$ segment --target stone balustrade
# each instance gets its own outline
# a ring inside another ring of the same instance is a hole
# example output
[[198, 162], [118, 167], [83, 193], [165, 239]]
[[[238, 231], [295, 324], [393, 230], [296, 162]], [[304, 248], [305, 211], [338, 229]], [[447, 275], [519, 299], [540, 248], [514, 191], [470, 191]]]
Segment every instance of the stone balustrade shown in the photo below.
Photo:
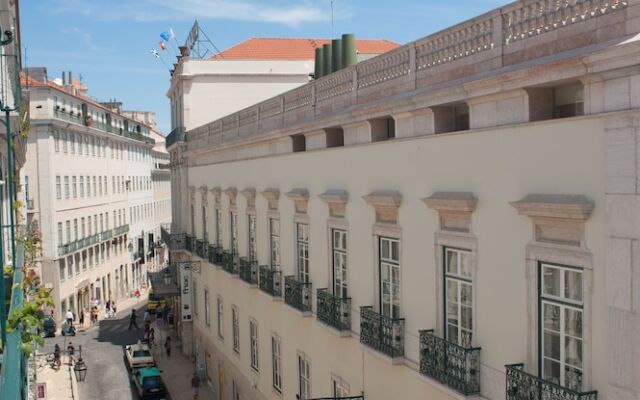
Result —
[[282, 94], [188, 132], [186, 137], [190, 150], [233, 143], [250, 137], [315, 119], [319, 116], [364, 106], [369, 103], [420, 90], [425, 90], [463, 79], [469, 81], [475, 77], [538, 58], [619, 38], [624, 38], [638, 32], [640, 5], [631, 0], [520, 0], [400, 47], [389, 52], [328, 75]]

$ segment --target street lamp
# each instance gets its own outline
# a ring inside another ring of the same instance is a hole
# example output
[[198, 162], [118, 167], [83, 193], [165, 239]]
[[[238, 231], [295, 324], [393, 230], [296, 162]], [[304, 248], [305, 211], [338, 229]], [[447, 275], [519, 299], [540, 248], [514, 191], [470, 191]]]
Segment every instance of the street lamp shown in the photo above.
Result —
[[82, 358], [82, 346], [79, 346], [79, 358], [75, 365], [74, 366], [74, 373], [76, 377], [77, 382], [83, 382], [85, 379], [87, 371], [87, 367]]

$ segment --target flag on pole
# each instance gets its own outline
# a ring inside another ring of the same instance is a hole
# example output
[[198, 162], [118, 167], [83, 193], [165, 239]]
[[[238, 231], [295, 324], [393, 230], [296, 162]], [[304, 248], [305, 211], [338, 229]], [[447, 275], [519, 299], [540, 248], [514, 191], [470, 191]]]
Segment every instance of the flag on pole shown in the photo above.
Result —
[[150, 53], [156, 58], [160, 58], [160, 55], [156, 49], [152, 49], [151, 51], [150, 49]]
[[166, 50], [167, 48], [167, 44], [166, 46], [165, 42], [161, 41], [160, 40], [159, 45], [161, 49], [162, 50]]
[[168, 42], [170, 39], [170, 32], [166, 31], [160, 33], [160, 36], [163, 40]]

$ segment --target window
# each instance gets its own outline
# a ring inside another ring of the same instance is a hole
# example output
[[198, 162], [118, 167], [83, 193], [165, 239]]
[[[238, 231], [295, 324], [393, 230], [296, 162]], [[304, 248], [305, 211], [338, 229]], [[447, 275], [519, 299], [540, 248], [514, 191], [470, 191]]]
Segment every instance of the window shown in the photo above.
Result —
[[270, 240], [270, 266], [278, 271], [280, 267], [280, 251], [279, 247], [280, 241], [279, 233], [280, 229], [279, 220], [277, 219], [269, 218]]
[[80, 196], [82, 199], [84, 196], [84, 176], [80, 176], [79, 178], [79, 182]]
[[256, 224], [256, 215], [249, 215], [248, 218], [248, 247], [249, 262], [257, 262], [257, 247]]
[[78, 240], [78, 219], [76, 218], [75, 217], [73, 221], [74, 227], [74, 240]]
[[207, 221], [207, 209], [206, 205], [202, 205], [202, 222], [203, 236], [203, 240], [208, 243]]
[[190, 207], [190, 214], [191, 230], [192, 236], [196, 237], [195, 218], [195, 208], [194, 204], [191, 204]]
[[63, 227], [62, 222], [58, 222], [57, 227], [58, 228], [57, 230], [58, 244], [59, 246], [63, 244], [64, 243], [63, 238]]
[[238, 237], [237, 218], [237, 214], [235, 211], [231, 211], [230, 214], [230, 233], [231, 235], [230, 240], [231, 246], [231, 250], [234, 255], [238, 255]]
[[540, 291], [539, 295], [540, 313], [540, 363], [542, 367], [542, 378], [576, 391], [582, 391], [583, 381], [583, 278], [582, 270], [574, 268], [540, 263], [539, 268]]
[[310, 361], [306, 357], [302, 355], [298, 355], [299, 386], [299, 400], [306, 400], [310, 398], [311, 394], [310, 364]]
[[69, 181], [69, 177], [68, 176], [64, 176], [64, 183], [65, 199], [69, 199], [70, 195]]
[[259, 366], [258, 343], [258, 326], [256, 320], [250, 319], [250, 348], [251, 352], [250, 356], [251, 366], [254, 370], [259, 371]]
[[66, 220], [68, 221], [65, 221], [66, 235], [67, 236], [65, 236], [68, 242], [72, 241], [71, 240], [71, 224], [70, 220]]
[[205, 317], [205, 322], [207, 326], [210, 326], [210, 297], [208, 288], [204, 287], [204, 297]]
[[60, 282], [63, 282], [65, 279], [65, 259], [63, 258], [61, 259], [59, 259], [59, 278]]
[[97, 196], [98, 194], [96, 184], [96, 176], [93, 176], [92, 179], [93, 186], [93, 190], [94, 196]]
[[99, 196], [102, 196], [103, 194], [103, 193], [102, 176], [99, 176], [98, 179]]
[[87, 197], [91, 197], [91, 192], [92, 194], [91, 187], [91, 178], [92, 177], [88, 176], [86, 178], [86, 185]]
[[271, 336], [272, 358], [272, 385], [278, 392], [282, 392], [282, 387], [281, 364], [281, 343], [280, 338], [275, 335]]
[[68, 147], [68, 136], [67, 132], [63, 132], [62, 135], [62, 141], [63, 153], [67, 153]]
[[77, 178], [78, 177], [74, 176], [72, 178], [72, 190], [73, 198], [77, 198]]
[[56, 176], [56, 197], [57, 199], [61, 199], [61, 180], [60, 176]]
[[349, 397], [350, 394], [349, 385], [346, 381], [339, 377], [334, 375], [332, 378], [332, 389], [333, 397], [338, 398], [344, 398]]
[[387, 140], [395, 138], [395, 120], [391, 117], [386, 117], [382, 118], [379, 118], [368, 120], [371, 127], [371, 133], [372, 141], [375, 142]]
[[239, 313], [237, 308], [234, 304], [234, 306], [232, 306], [232, 324], [233, 346], [233, 350], [237, 353], [239, 353], [240, 340], [239, 335]]
[[297, 258], [298, 276], [299, 282], [307, 283], [310, 281], [309, 266], [309, 228], [307, 224], [296, 223], [297, 251]]
[[217, 305], [218, 331], [218, 335], [220, 339], [224, 339], [224, 328], [223, 324], [224, 322], [223, 301], [222, 299], [219, 295], [217, 298]]
[[54, 148], [55, 152], [59, 152], [60, 150], [60, 135], [58, 131], [53, 131], [54, 144]]
[[400, 287], [399, 240], [383, 237], [379, 237], [379, 265], [380, 287], [380, 311], [382, 315], [393, 319], [400, 318]]
[[83, 238], [86, 237], [85, 222], [85, 217], [82, 217], [81, 220], [81, 234]]
[[222, 221], [221, 210], [217, 208], [216, 209], [216, 245], [220, 247], [222, 246]]
[[444, 287], [444, 311], [445, 319], [444, 323], [447, 340], [466, 348], [471, 347], [472, 343], [473, 325], [473, 294], [471, 260], [471, 255], [470, 251], [448, 248], [444, 248], [444, 275], [445, 284]]
[[70, 152], [71, 154], [75, 154], [75, 137], [74, 133], [70, 133]]
[[348, 298], [347, 270], [347, 231], [336, 229], [332, 229], [332, 239], [333, 285], [334, 295], [343, 298]]
[[108, 183], [107, 176], [104, 176], [103, 179], [103, 188], [105, 196], [108, 195]]

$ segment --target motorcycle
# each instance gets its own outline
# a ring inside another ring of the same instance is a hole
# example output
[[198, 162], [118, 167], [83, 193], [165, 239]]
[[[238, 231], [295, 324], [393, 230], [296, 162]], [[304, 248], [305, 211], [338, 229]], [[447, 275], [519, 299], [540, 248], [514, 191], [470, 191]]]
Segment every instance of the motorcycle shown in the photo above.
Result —
[[76, 334], [76, 327], [66, 321], [64, 321], [61, 326], [61, 332], [62, 336], [70, 335], [71, 336], [75, 336]]

